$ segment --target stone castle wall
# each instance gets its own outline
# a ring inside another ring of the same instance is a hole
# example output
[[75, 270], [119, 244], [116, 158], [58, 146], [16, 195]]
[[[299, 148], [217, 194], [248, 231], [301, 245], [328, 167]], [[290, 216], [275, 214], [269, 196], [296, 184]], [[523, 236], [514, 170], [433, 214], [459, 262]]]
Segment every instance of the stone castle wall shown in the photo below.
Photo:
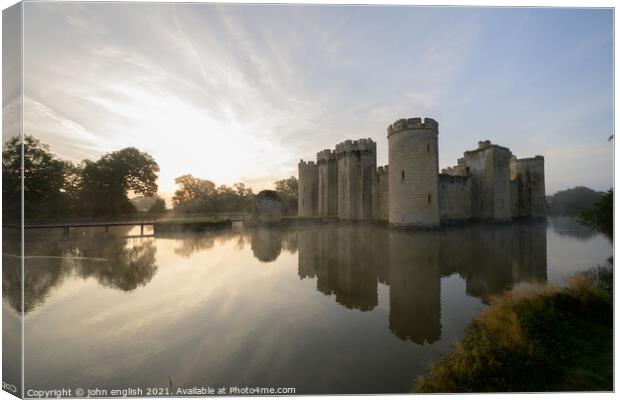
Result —
[[527, 217], [534, 218], [540, 218], [546, 216], [545, 207], [545, 187], [544, 164], [544, 157], [540, 156], [531, 158], [517, 159], [515, 163], [516, 174], [515, 178], [517, 189], [517, 198], [516, 217], [521, 218]]
[[338, 216], [338, 171], [336, 153], [328, 149], [317, 153], [318, 177], [318, 216]]
[[348, 140], [337, 145], [335, 150], [337, 162], [338, 217], [347, 220], [355, 220], [372, 219], [373, 213], [373, 193], [376, 170], [376, 143], [370, 139], [362, 139], [354, 141]]
[[480, 142], [478, 149], [465, 152], [464, 157], [465, 172], [472, 175], [472, 216], [477, 219], [501, 221], [507, 221], [511, 219], [510, 165], [511, 153], [509, 149], [492, 144], [488, 141]]
[[388, 221], [389, 215], [389, 168], [387, 165], [382, 167], [378, 167], [377, 172], [378, 179], [377, 180], [377, 219], [380, 221]]
[[306, 161], [301, 160], [298, 165], [298, 215], [302, 217], [307, 217], [316, 216], [318, 211], [318, 166], [312, 161], [304, 162]]
[[299, 216], [335, 216], [344, 220], [371, 220], [386, 221], [395, 226], [434, 227], [444, 223], [472, 220], [508, 221], [514, 218], [539, 218], [545, 216], [545, 192], [544, 159], [541, 155], [531, 158], [517, 159], [508, 148], [496, 145], [487, 140], [479, 142], [477, 149], [465, 152], [455, 165], [438, 172], [438, 123], [432, 119], [411, 118], [398, 120], [388, 127], [389, 165], [376, 168], [376, 143], [370, 139], [348, 140], [338, 144], [334, 150], [323, 150], [317, 154], [317, 162], [299, 162]]
[[440, 174], [438, 185], [440, 219], [442, 223], [455, 223], [472, 219], [472, 181], [471, 177], [454, 175]]
[[438, 123], [428, 117], [423, 122], [420, 117], [397, 121], [388, 128], [389, 156], [389, 223], [398, 226], [409, 226], [434, 227], [439, 225], [438, 188]]

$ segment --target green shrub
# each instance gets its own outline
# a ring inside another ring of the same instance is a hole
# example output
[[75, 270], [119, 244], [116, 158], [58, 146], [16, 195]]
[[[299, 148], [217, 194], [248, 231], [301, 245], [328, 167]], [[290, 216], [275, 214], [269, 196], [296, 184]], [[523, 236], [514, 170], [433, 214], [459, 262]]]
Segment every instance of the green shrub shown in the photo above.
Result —
[[427, 376], [419, 379], [415, 389], [420, 392], [445, 393], [480, 392], [575, 390], [612, 390], [612, 302], [610, 294], [593, 286], [585, 276], [580, 274], [572, 278], [567, 288], [560, 289], [545, 285], [526, 285], [491, 300], [491, 306], [479, 314], [467, 327], [464, 338], [454, 346], [452, 352], [436, 363]]

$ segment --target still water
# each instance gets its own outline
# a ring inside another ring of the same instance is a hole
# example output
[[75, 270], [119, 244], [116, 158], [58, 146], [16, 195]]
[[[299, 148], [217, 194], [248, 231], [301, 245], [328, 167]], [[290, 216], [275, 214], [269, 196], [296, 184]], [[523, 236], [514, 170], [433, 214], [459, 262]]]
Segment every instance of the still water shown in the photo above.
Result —
[[[328, 225], [282, 229], [244, 229], [239, 225], [228, 231], [149, 237], [130, 237], [140, 230], [120, 228], [107, 233], [94, 229], [76, 230], [66, 237], [59, 231], [31, 231], [26, 236], [24, 331], [26, 389], [162, 387], [171, 388], [250, 386], [296, 388], [297, 393], [370, 393], [409, 392], [417, 378], [460, 337], [471, 318], [488, 303], [489, 297], [525, 280], [562, 284], [569, 275], [592, 266], [605, 264], [613, 252], [610, 240], [563, 217], [540, 223], [501, 225], [475, 225], [423, 232], [394, 231], [383, 227], [363, 225]], [[10, 255], [5, 244], [3, 282], [3, 314], [5, 343], [19, 342], [20, 289], [17, 258]], [[18, 357], [17, 346], [14, 352], [4, 352], [5, 380], [15, 376], [15, 365], [7, 357]], [[5, 243], [12, 235], [4, 231]]]

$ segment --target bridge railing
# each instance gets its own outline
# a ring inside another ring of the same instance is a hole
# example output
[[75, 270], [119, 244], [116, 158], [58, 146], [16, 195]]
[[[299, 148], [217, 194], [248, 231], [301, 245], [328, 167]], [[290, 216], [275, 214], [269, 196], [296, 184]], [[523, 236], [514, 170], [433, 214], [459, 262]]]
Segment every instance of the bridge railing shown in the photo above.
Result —
[[[122, 217], [118, 218], [102, 217], [74, 217], [25, 219], [24, 222], [24, 226], [44, 226], [48, 225], [52, 226], [57, 225], [85, 225], [94, 224], [92, 225], [109, 223], [113, 224], [126, 223], [128, 224], [133, 223], [137, 224], [148, 223], [156, 223], [158, 216], [149, 216], [141, 215], [134, 217]], [[2, 224], [4, 226], [21, 226], [21, 220], [17, 219], [3, 219]]]
[[[229, 218], [233, 220], [242, 220], [248, 217], [249, 213], [197, 213], [177, 214], [171, 213], [154, 215], [146, 214], [141, 214], [133, 216], [111, 217], [73, 217], [51, 218], [28, 218], [24, 220], [24, 227], [43, 226], [60, 226], [83, 225], [128, 224], [153, 224], [158, 221], [191, 219], [217, 217]], [[22, 223], [20, 219], [9, 218], [5, 218], [1, 221], [3, 226], [19, 227]]]

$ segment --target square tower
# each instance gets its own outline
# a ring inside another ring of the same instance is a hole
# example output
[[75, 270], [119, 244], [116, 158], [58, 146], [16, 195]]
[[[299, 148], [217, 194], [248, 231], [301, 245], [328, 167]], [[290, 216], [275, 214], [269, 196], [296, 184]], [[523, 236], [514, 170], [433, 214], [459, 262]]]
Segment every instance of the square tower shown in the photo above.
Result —
[[516, 206], [514, 209], [514, 216], [520, 218], [531, 218], [535, 219], [544, 217], [546, 215], [545, 204], [545, 188], [544, 157], [538, 155], [532, 158], [512, 159], [511, 166], [511, 177], [515, 185], [514, 195], [516, 202]]
[[479, 142], [478, 149], [464, 152], [464, 159], [465, 173], [472, 175], [472, 214], [474, 218], [479, 219], [499, 221], [507, 221], [511, 220], [510, 162], [512, 154], [508, 148], [496, 145], [487, 140]]
[[338, 215], [339, 219], [356, 220], [373, 219], [373, 195], [376, 178], [376, 143], [370, 139], [360, 139], [355, 141], [348, 140], [336, 145], [338, 200]]

